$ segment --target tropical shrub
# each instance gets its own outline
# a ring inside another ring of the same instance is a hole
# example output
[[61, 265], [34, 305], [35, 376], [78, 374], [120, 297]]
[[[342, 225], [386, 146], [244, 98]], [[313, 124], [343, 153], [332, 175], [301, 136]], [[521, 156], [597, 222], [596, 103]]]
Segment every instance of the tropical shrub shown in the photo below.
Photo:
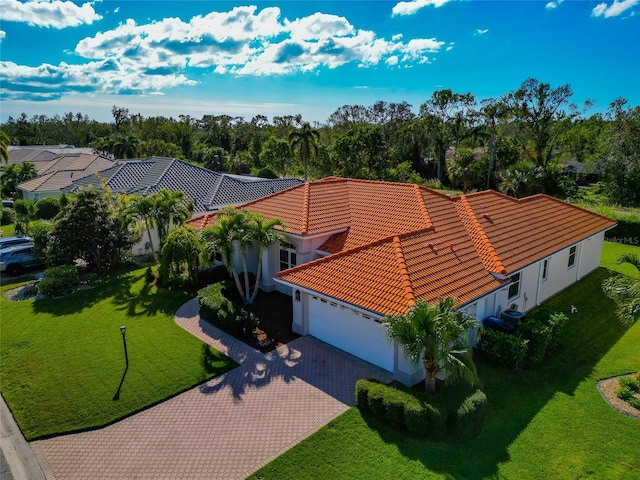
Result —
[[518, 334], [523, 338], [528, 340], [528, 347], [525, 362], [526, 367], [541, 363], [548, 355], [553, 350], [557, 347], [559, 337], [568, 318], [563, 313], [554, 313], [547, 309], [541, 308], [533, 311], [524, 318], [520, 323], [518, 327]]
[[528, 340], [513, 334], [491, 329], [484, 329], [477, 347], [483, 357], [487, 358], [501, 365], [512, 369], [519, 370], [523, 363], [527, 355], [528, 345]]
[[233, 335], [238, 336], [244, 331], [253, 329], [258, 323], [258, 319], [254, 314], [235, 304], [224, 295], [224, 283], [217, 283], [208, 286], [198, 291], [197, 296], [200, 308], [200, 316], [204, 319]]
[[15, 223], [16, 218], [15, 211], [11, 208], [6, 207], [2, 208], [2, 214], [0, 218], [0, 225], [9, 225]]
[[268, 167], [264, 167], [257, 171], [257, 177], [271, 179], [277, 179], [278, 175], [270, 168]]

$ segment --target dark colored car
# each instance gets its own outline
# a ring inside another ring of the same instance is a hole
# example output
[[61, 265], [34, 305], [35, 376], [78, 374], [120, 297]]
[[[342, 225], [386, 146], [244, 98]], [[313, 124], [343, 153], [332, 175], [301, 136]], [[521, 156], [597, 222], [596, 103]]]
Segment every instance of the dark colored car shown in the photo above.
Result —
[[28, 269], [43, 266], [43, 262], [35, 255], [33, 248], [33, 244], [28, 244], [24, 245], [14, 246], [0, 250], [0, 272], [5, 272], [11, 276], [15, 276], [19, 275]]

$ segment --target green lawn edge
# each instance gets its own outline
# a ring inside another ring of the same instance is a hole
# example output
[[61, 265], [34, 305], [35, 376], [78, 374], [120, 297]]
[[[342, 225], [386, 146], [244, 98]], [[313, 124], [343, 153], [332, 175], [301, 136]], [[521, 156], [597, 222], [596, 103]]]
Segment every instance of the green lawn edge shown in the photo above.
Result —
[[[0, 367], [2, 371], [0, 391], [27, 441], [102, 428], [161, 403], [228, 371], [238, 364], [203, 342], [176, 324], [173, 318], [175, 311], [194, 295], [185, 292], [160, 290], [144, 281], [144, 268], [127, 272], [121, 272], [96, 281], [91, 289], [77, 291], [64, 298], [13, 302], [1, 297]], [[122, 337], [118, 326], [123, 324], [127, 325], [127, 341], [130, 365], [122, 382], [125, 366]], [[2, 291], [18, 287], [24, 280], [10, 280], [2, 285]]]

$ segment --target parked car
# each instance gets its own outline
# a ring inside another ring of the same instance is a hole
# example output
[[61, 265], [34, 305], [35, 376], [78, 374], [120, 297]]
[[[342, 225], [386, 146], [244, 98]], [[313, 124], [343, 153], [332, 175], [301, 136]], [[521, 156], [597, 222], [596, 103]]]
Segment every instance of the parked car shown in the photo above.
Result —
[[13, 208], [14, 204], [14, 201], [12, 200], [2, 200], [2, 207]]
[[23, 236], [12, 236], [10, 237], [0, 237], [0, 250], [3, 250], [7, 248], [20, 245], [31, 244], [33, 243], [33, 239], [31, 237]]
[[22, 274], [26, 269], [44, 266], [43, 263], [35, 254], [33, 244], [25, 244], [11, 247], [0, 250], [0, 272], [5, 272], [11, 276], [16, 276]]

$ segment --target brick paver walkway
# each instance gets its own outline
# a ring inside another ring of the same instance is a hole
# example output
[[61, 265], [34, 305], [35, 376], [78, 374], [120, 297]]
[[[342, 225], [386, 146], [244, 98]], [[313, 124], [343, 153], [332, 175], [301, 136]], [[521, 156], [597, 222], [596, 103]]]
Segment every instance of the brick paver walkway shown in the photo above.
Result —
[[48, 479], [227, 479], [244, 478], [321, 427], [353, 405], [355, 383], [358, 378], [375, 377], [389, 381], [387, 373], [309, 337], [302, 337], [265, 356], [199, 319], [197, 301], [191, 300], [176, 312], [176, 323], [240, 363], [240, 367], [145, 411], [104, 429], [32, 442], [31, 446]]

